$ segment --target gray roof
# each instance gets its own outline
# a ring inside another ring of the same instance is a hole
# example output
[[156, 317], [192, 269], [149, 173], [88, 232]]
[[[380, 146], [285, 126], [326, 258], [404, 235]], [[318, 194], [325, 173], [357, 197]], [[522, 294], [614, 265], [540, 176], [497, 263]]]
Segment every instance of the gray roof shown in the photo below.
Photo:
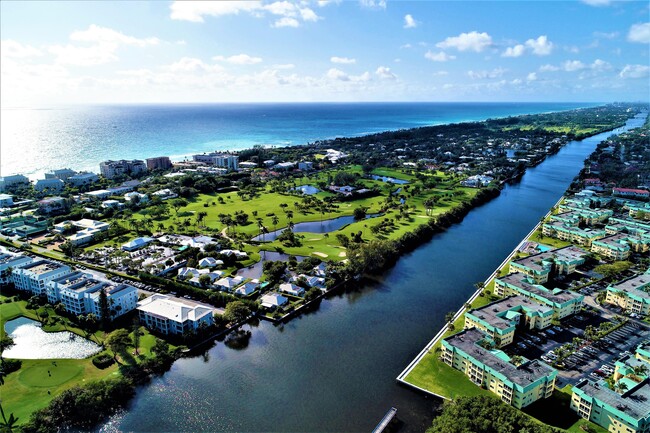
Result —
[[543, 298], [551, 302], [560, 304], [574, 300], [582, 296], [568, 291], [556, 290], [555, 291], [547, 289], [540, 285], [535, 285], [518, 273], [512, 273], [497, 279], [514, 286], [519, 287], [528, 292]]
[[510, 310], [515, 311], [520, 307], [532, 310], [538, 311], [542, 314], [553, 310], [550, 308], [529, 300], [522, 296], [517, 295], [504, 298], [496, 301], [477, 309], [470, 310], [468, 313], [486, 322], [497, 329], [506, 329], [512, 327], [514, 324], [512, 320], [505, 317], [503, 313]]
[[595, 383], [587, 381], [581, 384], [577, 384], [576, 387], [583, 391], [587, 395], [618, 410], [628, 416], [637, 420], [650, 417], [650, 383], [647, 379], [634, 387], [626, 391], [621, 395], [610, 389], [605, 383]]
[[579, 248], [574, 246], [569, 246], [562, 248], [548, 251], [536, 254], [515, 260], [512, 262], [534, 269], [542, 270], [547, 268], [548, 266], [542, 264], [542, 261], [550, 260], [554, 258], [560, 261], [570, 261], [570, 262], [582, 260], [589, 253]]
[[640, 274], [630, 278], [609, 286], [611, 288], [615, 290], [622, 291], [636, 295], [640, 297], [646, 297], [650, 296], [650, 274]]
[[485, 338], [484, 334], [476, 328], [472, 328], [460, 332], [452, 336], [446, 338], [445, 341], [475, 359], [501, 374], [518, 386], [525, 387], [546, 376], [553, 374], [556, 370], [541, 361], [537, 360], [528, 361], [517, 367], [510, 363], [498, 357], [490, 351], [478, 345], [477, 342]]

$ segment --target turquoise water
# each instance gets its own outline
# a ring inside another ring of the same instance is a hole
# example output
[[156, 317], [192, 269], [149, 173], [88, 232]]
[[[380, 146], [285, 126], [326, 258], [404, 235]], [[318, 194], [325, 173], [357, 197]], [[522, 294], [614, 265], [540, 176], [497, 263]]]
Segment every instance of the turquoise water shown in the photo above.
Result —
[[189, 155], [206, 151], [249, 148], [255, 145], [270, 146], [303, 145], [318, 140], [429, 125], [543, 112], [567, 110], [579, 107], [599, 105], [586, 103], [331, 103], [311, 103], [307, 104], [219, 104], [185, 105], [74, 106], [31, 109], [0, 109], [0, 156], [0, 176], [21, 173], [34, 178], [45, 171], [64, 167], [97, 171], [99, 162], [109, 159], [144, 158], [165, 155], [179, 161]]

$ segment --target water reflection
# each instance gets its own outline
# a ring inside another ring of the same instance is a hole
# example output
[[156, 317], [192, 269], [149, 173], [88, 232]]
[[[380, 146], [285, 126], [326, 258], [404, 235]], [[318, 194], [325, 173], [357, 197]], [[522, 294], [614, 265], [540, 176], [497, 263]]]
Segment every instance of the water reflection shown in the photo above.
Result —
[[11, 348], [3, 352], [3, 357], [19, 359], [84, 359], [101, 351], [101, 347], [95, 343], [89, 340], [68, 331], [56, 332], [44, 332], [39, 322], [23, 317], [6, 322], [5, 331], [13, 338], [15, 345]]

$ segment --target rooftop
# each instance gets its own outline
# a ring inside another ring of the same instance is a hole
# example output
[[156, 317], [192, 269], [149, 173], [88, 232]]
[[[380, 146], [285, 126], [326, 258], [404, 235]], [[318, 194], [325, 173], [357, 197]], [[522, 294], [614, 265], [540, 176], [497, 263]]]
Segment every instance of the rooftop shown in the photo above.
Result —
[[574, 388], [580, 389], [584, 393], [636, 420], [650, 417], [650, 383], [647, 379], [628, 390], [621, 395], [607, 387], [603, 382], [595, 383], [587, 381], [577, 384]]
[[646, 297], [650, 296], [650, 293], [648, 293], [648, 288], [650, 288], [650, 274], [641, 274], [630, 278], [609, 286], [608, 289], [612, 289], [615, 291], [622, 291], [641, 296], [642, 297]]
[[57, 263], [44, 260], [40, 260], [32, 263], [22, 268], [27, 270], [31, 273], [36, 275], [40, 275], [48, 272], [64, 268], [65, 266]]
[[550, 265], [550, 261], [554, 259], [563, 262], [574, 262], [583, 260], [587, 254], [589, 253], [579, 248], [574, 246], [568, 246], [566, 247], [547, 251], [512, 261], [515, 263], [536, 270], [546, 270]]
[[444, 341], [482, 363], [487, 367], [501, 374], [513, 383], [522, 387], [526, 387], [540, 379], [556, 373], [554, 369], [542, 362], [538, 360], [527, 361], [517, 367], [501, 358], [497, 353], [501, 354], [504, 352], [498, 351], [492, 351], [479, 346], [478, 343], [486, 337], [479, 329], [472, 328], [460, 332], [445, 339]]
[[506, 313], [510, 311], [517, 311], [526, 310], [544, 315], [552, 313], [553, 309], [533, 302], [522, 296], [517, 295], [504, 298], [496, 301], [477, 309], [471, 310], [467, 313], [486, 322], [497, 329], [507, 329], [513, 327], [514, 323], [511, 319], [507, 317]]
[[215, 309], [211, 306], [182, 298], [178, 298], [160, 294], [155, 294], [137, 303], [137, 309], [151, 314], [181, 323], [187, 320], [195, 321], [209, 314], [213, 314]]
[[550, 290], [541, 285], [534, 284], [528, 279], [517, 273], [512, 273], [498, 279], [496, 280], [519, 288], [535, 296], [558, 304], [562, 304], [576, 299], [583, 296], [567, 291], [560, 290], [558, 289]]

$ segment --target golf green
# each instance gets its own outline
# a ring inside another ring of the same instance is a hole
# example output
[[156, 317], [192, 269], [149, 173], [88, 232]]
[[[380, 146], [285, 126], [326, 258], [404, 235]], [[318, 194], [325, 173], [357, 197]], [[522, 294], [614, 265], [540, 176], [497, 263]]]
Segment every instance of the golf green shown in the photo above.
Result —
[[33, 365], [21, 370], [19, 376], [18, 381], [22, 384], [29, 387], [42, 387], [46, 388], [59, 386], [81, 374], [83, 369], [82, 365], [63, 363], [55, 361], [51, 363]]

